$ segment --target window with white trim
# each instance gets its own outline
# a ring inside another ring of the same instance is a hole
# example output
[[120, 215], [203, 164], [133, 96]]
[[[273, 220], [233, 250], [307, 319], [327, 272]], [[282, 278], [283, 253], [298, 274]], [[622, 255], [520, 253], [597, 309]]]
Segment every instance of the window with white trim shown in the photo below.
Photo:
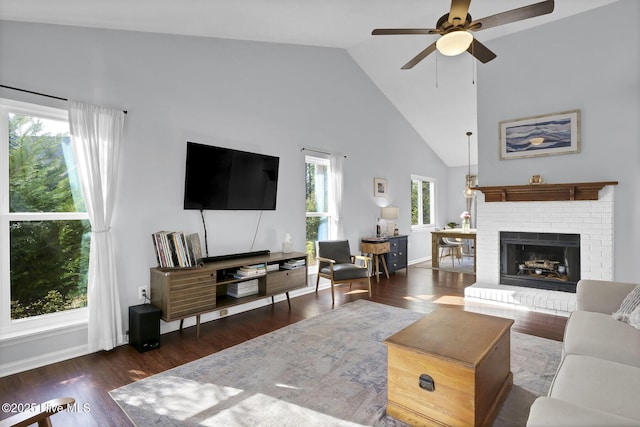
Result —
[[311, 156], [305, 156], [306, 222], [306, 250], [308, 258], [308, 265], [313, 267], [316, 263], [316, 242], [322, 240], [327, 240], [333, 238], [331, 230], [331, 214], [332, 210], [330, 207], [331, 199], [329, 194], [330, 178], [330, 159]]
[[435, 203], [435, 179], [416, 175], [411, 175], [411, 225], [412, 229], [421, 228], [431, 226], [435, 226], [436, 221], [435, 214]]
[[0, 231], [0, 281], [1, 287], [0, 332], [4, 333], [83, 320], [87, 318], [87, 277], [90, 241], [90, 225], [78, 179], [70, 141], [67, 110], [58, 109], [0, 99]]

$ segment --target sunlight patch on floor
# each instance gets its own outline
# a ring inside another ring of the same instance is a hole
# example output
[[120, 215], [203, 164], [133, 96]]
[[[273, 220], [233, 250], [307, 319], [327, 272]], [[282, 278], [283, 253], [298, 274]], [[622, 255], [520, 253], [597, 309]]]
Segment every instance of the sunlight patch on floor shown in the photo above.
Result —
[[464, 306], [465, 302], [464, 297], [460, 296], [438, 296], [426, 294], [421, 294], [419, 295], [408, 295], [403, 297], [405, 300], [418, 302], [423, 301], [428, 301], [437, 304], [449, 305]]
[[244, 391], [240, 389], [222, 385], [203, 383], [175, 376], [167, 376], [158, 380], [154, 387], [141, 394], [123, 395], [123, 401], [129, 405], [147, 408], [152, 412], [161, 415], [165, 415], [177, 421], [183, 421], [196, 416], [204, 411], [224, 404], [224, 402], [239, 398]]
[[435, 296], [433, 295], [428, 295], [425, 294], [421, 295], [417, 295], [414, 297], [424, 301], [432, 301]]
[[346, 291], [346, 295], [351, 295], [364, 293], [368, 293], [368, 289], [353, 289], [355, 290], [351, 290], [347, 292]]
[[455, 305], [460, 306], [464, 306], [465, 302], [464, 301], [464, 297], [456, 296], [441, 296], [434, 300], [433, 302], [437, 304]]
[[86, 376], [85, 375], [81, 375], [81, 376], [66, 379], [62, 381], [60, 381], [60, 384], [67, 385], [73, 384], [84, 380]]
[[[246, 397], [241, 401], [216, 413], [209, 415], [205, 412], [199, 415], [200, 420], [198, 425], [210, 427], [237, 425], [247, 425], [247, 414], [252, 413], [260, 413], [266, 408], [277, 404], [278, 411], [287, 415], [287, 421], [294, 420], [305, 420], [311, 425], [319, 425], [323, 426], [338, 425], [359, 425], [312, 409], [283, 400], [277, 399], [265, 394], [257, 393]], [[283, 421], [284, 424], [291, 425], [287, 423]]]
[[300, 388], [295, 386], [289, 385], [288, 384], [276, 383], [275, 386], [277, 387], [290, 389], [299, 390]]
[[136, 369], [131, 369], [127, 371], [131, 376], [131, 378], [134, 378], [139, 379], [147, 377], [149, 375], [144, 371]]
[[[345, 421], [335, 417], [267, 394], [244, 390], [220, 384], [204, 383], [184, 378], [173, 376], [159, 379], [154, 386], [142, 393], [121, 396], [126, 405], [141, 407], [148, 411], [148, 419], [156, 419], [159, 415], [178, 424], [182, 424], [188, 421], [190, 425], [210, 426], [233, 425], [244, 425], [248, 414], [263, 411], [266, 407], [275, 408], [293, 418], [300, 420], [313, 420], [314, 425], [345, 425]], [[276, 382], [275, 387], [298, 389], [298, 387]]]

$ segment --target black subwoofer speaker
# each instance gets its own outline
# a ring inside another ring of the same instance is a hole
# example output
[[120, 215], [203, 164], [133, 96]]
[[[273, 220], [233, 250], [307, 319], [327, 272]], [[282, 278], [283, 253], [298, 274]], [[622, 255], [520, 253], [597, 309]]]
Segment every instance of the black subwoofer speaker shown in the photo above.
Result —
[[140, 352], [151, 350], [160, 347], [160, 326], [161, 310], [150, 304], [143, 304], [129, 307], [129, 343], [133, 346]]

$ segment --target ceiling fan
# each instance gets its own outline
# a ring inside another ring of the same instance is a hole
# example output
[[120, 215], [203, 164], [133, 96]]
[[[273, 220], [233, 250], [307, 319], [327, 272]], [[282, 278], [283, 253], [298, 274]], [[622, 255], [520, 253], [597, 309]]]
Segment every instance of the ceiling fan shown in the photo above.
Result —
[[470, 31], [474, 32], [550, 13], [554, 10], [554, 0], [548, 0], [500, 13], [473, 21], [468, 11], [471, 0], [452, 0], [449, 13], [442, 16], [436, 23], [436, 28], [374, 29], [371, 35], [427, 35], [438, 34], [442, 36], [422, 51], [401, 68], [410, 69], [436, 50], [445, 55], [452, 56], [466, 51], [485, 64], [495, 58], [496, 54], [474, 38]]

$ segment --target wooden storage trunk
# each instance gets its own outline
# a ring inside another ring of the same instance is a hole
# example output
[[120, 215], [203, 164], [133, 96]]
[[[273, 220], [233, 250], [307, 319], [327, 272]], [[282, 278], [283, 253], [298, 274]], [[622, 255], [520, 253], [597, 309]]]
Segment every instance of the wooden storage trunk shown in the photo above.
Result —
[[510, 369], [510, 330], [513, 320], [466, 312], [461, 310], [440, 308], [384, 341], [388, 349], [388, 398], [387, 413], [393, 417], [413, 425], [482, 426], [491, 426], [510, 390], [513, 378]]

